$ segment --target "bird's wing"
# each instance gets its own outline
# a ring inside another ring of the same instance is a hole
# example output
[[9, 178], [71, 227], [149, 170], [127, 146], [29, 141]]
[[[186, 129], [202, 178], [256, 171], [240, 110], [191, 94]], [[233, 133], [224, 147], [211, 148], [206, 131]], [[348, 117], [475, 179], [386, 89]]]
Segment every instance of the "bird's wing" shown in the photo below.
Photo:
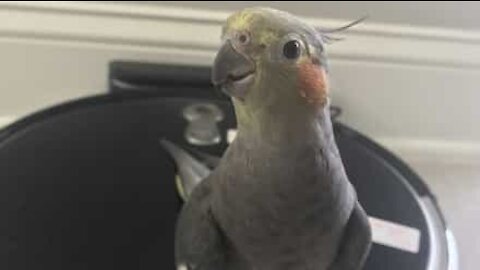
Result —
[[176, 165], [177, 169], [176, 183], [179, 194], [185, 202], [187, 201], [195, 188], [200, 183], [211, 173], [211, 169], [190, 154], [179, 146], [163, 138], [160, 142], [164, 149], [170, 154]]
[[215, 219], [211, 212], [210, 203], [210, 182], [208, 177], [198, 185], [191, 194], [191, 196], [182, 209], [177, 223], [175, 248], [177, 268], [179, 270], [221, 270], [225, 269], [225, 246], [223, 237], [220, 228], [218, 227]]
[[370, 252], [372, 241], [372, 232], [369, 224], [368, 217], [361, 205], [357, 202], [352, 212], [344, 232], [343, 238], [338, 251], [336, 258], [327, 270], [358, 270], [362, 269]]

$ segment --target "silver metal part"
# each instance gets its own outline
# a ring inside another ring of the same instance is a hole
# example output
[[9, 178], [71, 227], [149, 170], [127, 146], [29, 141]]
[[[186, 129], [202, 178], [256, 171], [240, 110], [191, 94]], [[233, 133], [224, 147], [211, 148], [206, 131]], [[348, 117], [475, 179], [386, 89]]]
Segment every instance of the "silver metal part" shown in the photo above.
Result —
[[448, 270], [457, 270], [460, 268], [459, 261], [457, 245], [455, 238], [453, 234], [450, 229], [447, 229], [446, 231], [449, 255]]
[[426, 270], [458, 270], [458, 264], [456, 257], [457, 251], [455, 245], [452, 246], [453, 235], [451, 233], [443, 224], [436, 208], [430, 197], [423, 196], [420, 200], [421, 204], [420, 204], [426, 218], [427, 224], [430, 234], [430, 252]]
[[188, 200], [190, 195], [197, 185], [211, 173], [211, 170], [206, 166], [193, 157], [187, 152], [183, 149], [168, 140], [163, 139], [159, 141], [164, 148], [164, 149], [169, 152], [172, 157], [175, 161], [177, 167], [177, 171], [176, 182], [178, 192], [181, 197], [184, 201]]
[[196, 103], [185, 108], [183, 112], [183, 116], [189, 123], [185, 132], [185, 139], [191, 144], [204, 146], [217, 144], [221, 142], [221, 135], [217, 123], [223, 120], [224, 118], [223, 112], [215, 105], [211, 103]]

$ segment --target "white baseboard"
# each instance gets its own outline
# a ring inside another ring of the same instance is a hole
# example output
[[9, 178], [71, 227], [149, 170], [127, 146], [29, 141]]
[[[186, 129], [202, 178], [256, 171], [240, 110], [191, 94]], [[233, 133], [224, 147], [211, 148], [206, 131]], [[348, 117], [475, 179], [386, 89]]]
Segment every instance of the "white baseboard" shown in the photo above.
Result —
[[375, 141], [388, 149], [409, 163], [413, 164], [445, 166], [458, 166], [465, 165], [480, 166], [480, 143], [472, 141], [460, 141], [438, 140], [433, 140], [410, 138], [376, 138]]
[[6, 126], [14, 122], [16, 118], [15, 117], [7, 116], [0, 116], [0, 129], [1, 129]]

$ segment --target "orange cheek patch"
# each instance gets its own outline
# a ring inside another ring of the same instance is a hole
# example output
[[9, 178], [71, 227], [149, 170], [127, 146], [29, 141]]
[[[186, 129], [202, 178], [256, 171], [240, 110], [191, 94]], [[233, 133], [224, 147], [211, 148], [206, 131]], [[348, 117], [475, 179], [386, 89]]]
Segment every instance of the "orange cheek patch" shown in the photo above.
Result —
[[322, 105], [326, 103], [328, 92], [328, 80], [327, 75], [325, 69], [308, 61], [308, 62], [300, 64], [299, 69], [299, 94], [304, 98], [310, 103], [318, 105]]

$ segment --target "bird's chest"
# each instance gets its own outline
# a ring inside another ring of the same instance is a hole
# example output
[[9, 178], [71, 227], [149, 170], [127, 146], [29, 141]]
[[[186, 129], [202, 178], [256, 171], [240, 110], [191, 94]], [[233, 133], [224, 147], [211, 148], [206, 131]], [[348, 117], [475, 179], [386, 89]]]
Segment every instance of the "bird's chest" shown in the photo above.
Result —
[[[236, 246], [253, 257], [262, 257], [268, 262], [277, 261], [279, 257], [287, 260], [301, 260], [301, 257], [316, 257], [325, 262], [332, 256], [335, 246], [331, 244], [337, 242], [342, 227], [348, 216], [339, 214], [348, 200], [343, 194], [347, 189], [339, 179], [338, 175], [327, 163], [322, 153], [312, 150], [293, 151], [282, 153], [269, 153], [267, 148], [255, 156], [246, 155], [242, 158], [236, 160], [237, 164], [233, 169], [225, 173], [224, 182], [220, 187], [216, 195], [216, 207], [220, 223], [228, 232], [228, 236], [233, 239]], [[288, 261], [284, 263], [293, 263]]]

